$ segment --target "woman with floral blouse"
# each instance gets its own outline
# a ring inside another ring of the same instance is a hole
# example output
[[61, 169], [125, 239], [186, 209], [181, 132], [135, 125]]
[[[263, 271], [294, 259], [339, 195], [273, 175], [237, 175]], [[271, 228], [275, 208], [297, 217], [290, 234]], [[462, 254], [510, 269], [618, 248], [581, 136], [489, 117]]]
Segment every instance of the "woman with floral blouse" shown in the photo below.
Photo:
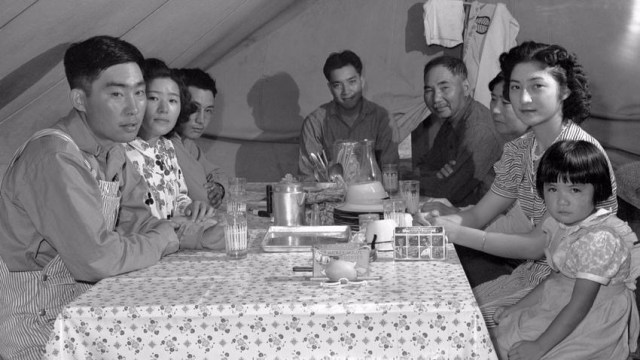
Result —
[[[221, 232], [212, 220], [216, 210], [207, 203], [190, 199], [181, 169], [178, 163], [173, 143], [164, 136], [171, 132], [180, 116], [188, 117], [190, 112], [188, 92], [175, 72], [169, 68], [161, 59], [145, 59], [143, 70], [146, 83], [147, 106], [142, 125], [135, 140], [125, 145], [127, 156], [150, 187], [145, 202], [156, 217], [163, 219], [172, 219], [176, 221], [176, 226], [181, 225], [178, 231], [179, 235], [198, 233], [191, 239], [200, 243], [197, 247], [218, 248], [223, 247]], [[196, 221], [204, 224], [194, 225]], [[216, 234], [208, 234], [215, 230]]]

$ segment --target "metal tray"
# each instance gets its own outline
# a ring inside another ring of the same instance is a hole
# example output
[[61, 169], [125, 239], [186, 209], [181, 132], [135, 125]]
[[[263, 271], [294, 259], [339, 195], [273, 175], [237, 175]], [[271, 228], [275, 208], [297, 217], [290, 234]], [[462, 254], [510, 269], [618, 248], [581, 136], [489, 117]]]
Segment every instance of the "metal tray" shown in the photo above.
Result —
[[266, 252], [302, 252], [311, 251], [313, 245], [320, 244], [324, 244], [343, 243], [348, 242], [351, 236], [351, 227], [344, 225], [339, 226], [298, 226], [294, 227], [278, 226], [271, 226], [265, 235], [262, 242], [262, 249]]

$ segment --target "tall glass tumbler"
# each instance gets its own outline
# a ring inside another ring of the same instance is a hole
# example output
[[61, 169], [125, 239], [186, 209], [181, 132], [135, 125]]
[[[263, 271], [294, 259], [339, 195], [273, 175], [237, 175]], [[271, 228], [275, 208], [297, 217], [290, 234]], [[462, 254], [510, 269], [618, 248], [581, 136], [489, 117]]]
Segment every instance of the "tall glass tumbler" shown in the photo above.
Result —
[[225, 217], [226, 219], [226, 223], [224, 227], [225, 245], [227, 259], [234, 260], [245, 258], [247, 256], [248, 248], [248, 229], [246, 213], [244, 212], [228, 212]]
[[228, 187], [227, 191], [230, 192], [246, 191], [246, 182], [247, 182], [246, 178], [242, 177], [232, 177], [228, 179]]
[[398, 165], [396, 164], [384, 164], [382, 167], [382, 173], [383, 185], [389, 196], [392, 197], [398, 193], [399, 188]]
[[227, 204], [227, 212], [234, 212], [241, 211], [246, 212], [246, 178], [238, 177], [229, 178], [229, 181], [226, 198]]
[[419, 210], [419, 203], [420, 197], [419, 193], [420, 189], [420, 185], [419, 181], [415, 180], [404, 180], [399, 182], [400, 186], [400, 192], [403, 199], [405, 200], [407, 208], [407, 212], [411, 214], [416, 214]]

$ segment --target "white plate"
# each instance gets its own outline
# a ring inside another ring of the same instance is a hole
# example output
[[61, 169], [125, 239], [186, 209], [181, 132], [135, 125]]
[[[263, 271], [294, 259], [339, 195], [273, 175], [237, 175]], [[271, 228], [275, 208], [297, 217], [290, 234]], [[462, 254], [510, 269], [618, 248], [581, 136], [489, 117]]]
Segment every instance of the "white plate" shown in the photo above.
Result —
[[383, 207], [382, 203], [378, 204], [352, 204], [346, 203], [334, 208], [344, 211], [357, 212], [383, 212]]

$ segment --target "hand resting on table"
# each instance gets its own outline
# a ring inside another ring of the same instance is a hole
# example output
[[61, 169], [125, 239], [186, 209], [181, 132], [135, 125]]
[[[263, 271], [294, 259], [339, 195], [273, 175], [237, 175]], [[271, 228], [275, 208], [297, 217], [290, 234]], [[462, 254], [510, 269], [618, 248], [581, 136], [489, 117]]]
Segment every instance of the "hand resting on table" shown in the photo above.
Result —
[[190, 221], [194, 221], [199, 222], [211, 218], [215, 215], [215, 208], [201, 201], [194, 201], [185, 208], [185, 214]]
[[430, 199], [422, 205], [421, 211], [424, 215], [426, 219], [458, 213], [461, 210], [458, 208], [453, 206], [450, 202], [445, 199], [435, 199]]
[[188, 218], [182, 217], [175, 217], [171, 219], [175, 225], [175, 230], [180, 242], [180, 249], [197, 249], [220, 250], [225, 248], [224, 237], [223, 222], [220, 222], [215, 216], [211, 216], [201, 221], [193, 221]]

